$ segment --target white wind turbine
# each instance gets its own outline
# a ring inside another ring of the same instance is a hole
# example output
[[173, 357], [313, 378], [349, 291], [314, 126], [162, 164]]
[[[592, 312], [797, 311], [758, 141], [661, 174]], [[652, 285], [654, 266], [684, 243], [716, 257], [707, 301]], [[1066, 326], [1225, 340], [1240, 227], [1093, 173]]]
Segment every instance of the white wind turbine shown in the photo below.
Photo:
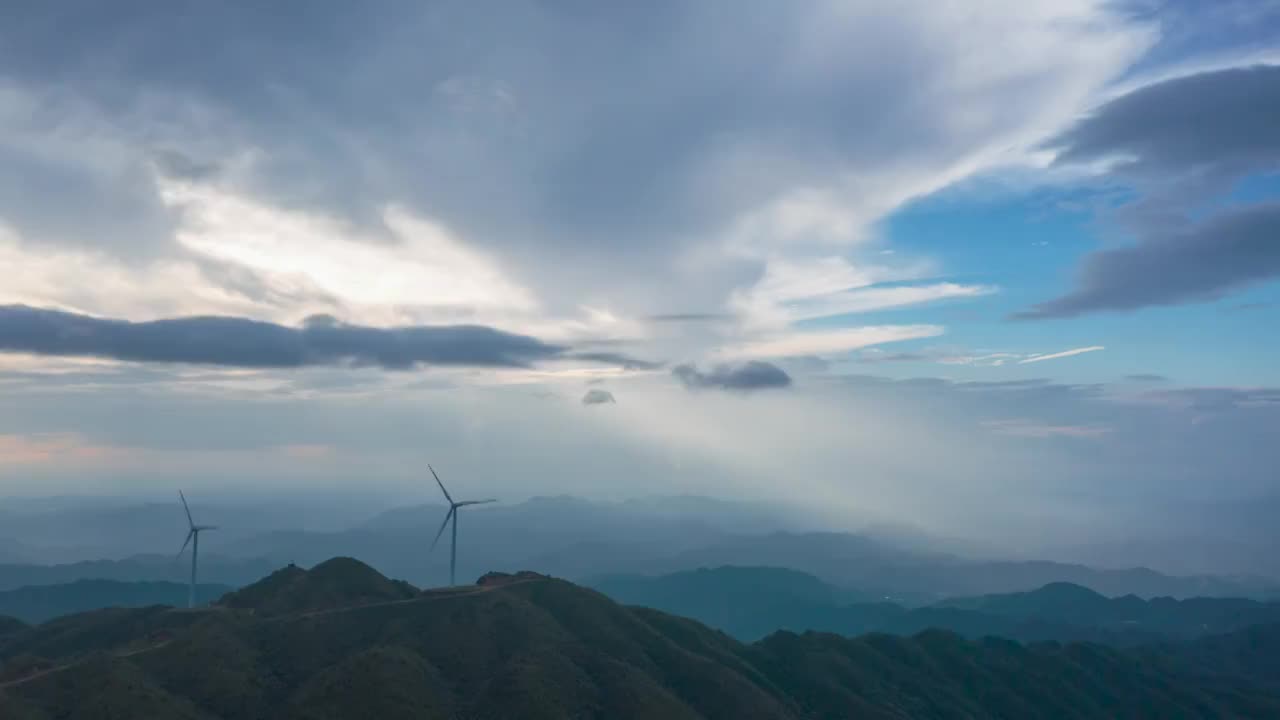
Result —
[[458, 509], [466, 506], [498, 502], [494, 499], [474, 500], [455, 502], [430, 464], [429, 469], [447, 500], [450, 504], [450, 508], [431, 546], [429, 553], [433, 551], [445, 529], [452, 518], [452, 529], [450, 571], [450, 586], [456, 586], [456, 561], [457, 523]]
[[196, 603], [197, 568], [199, 536], [202, 531], [217, 529], [217, 526], [207, 525], [195, 525], [184, 495], [180, 489], [179, 493], [189, 524], [189, 531], [182, 547], [177, 555], [179, 559], [189, 543], [192, 544], [191, 569], [188, 603], [188, 608], [194, 608]]

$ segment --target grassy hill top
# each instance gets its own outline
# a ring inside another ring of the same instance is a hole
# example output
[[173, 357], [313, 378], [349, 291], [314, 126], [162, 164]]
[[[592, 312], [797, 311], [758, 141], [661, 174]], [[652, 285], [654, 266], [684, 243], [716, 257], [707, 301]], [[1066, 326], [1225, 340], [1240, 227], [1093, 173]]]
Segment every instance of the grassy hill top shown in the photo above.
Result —
[[281, 615], [383, 602], [408, 600], [418, 595], [418, 590], [406, 582], [388, 579], [369, 566], [353, 558], [337, 557], [319, 564], [309, 570], [290, 565], [255, 583], [225, 595], [216, 604], [222, 607], [237, 609], [251, 609], [263, 616]]

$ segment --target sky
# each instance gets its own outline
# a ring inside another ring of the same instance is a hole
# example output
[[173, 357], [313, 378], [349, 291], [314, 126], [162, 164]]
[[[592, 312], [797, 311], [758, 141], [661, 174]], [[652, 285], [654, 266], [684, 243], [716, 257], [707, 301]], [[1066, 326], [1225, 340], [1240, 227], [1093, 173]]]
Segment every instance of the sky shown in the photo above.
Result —
[[1280, 3], [1269, 0], [845, 1], [596, 3], [577, 0], [302, 3], [5, 2], [0, 19], [0, 495], [232, 495], [284, 489], [430, 499], [426, 462], [480, 493], [512, 500], [560, 492], [605, 499], [678, 492], [798, 503], [850, 524], [889, 521], [1006, 546], [1061, 547], [1138, 538], [1215, 547], [1274, 546], [1280, 453]]

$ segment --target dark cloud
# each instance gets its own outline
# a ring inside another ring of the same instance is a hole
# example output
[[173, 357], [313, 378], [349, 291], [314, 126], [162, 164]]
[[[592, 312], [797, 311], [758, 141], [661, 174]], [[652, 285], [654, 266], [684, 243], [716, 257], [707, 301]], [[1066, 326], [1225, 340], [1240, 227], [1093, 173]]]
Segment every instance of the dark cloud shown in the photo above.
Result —
[[616, 404], [616, 400], [611, 392], [603, 389], [594, 388], [587, 391], [581, 399], [582, 405]]
[[821, 357], [814, 355], [805, 355], [803, 356], [795, 356], [780, 360], [780, 364], [785, 368], [796, 372], [807, 373], [822, 373], [828, 371], [832, 364], [827, 360]]
[[1145, 373], [1140, 373], [1138, 374], [1132, 374], [1125, 376], [1125, 379], [1134, 382], [1166, 382], [1170, 379], [1164, 375]]
[[425, 365], [449, 365], [521, 367], [563, 355], [565, 348], [532, 338], [475, 325], [398, 327], [385, 329], [344, 324], [329, 316], [314, 316], [297, 328], [233, 317], [191, 317], [142, 322], [98, 318], [58, 311], [15, 305], [0, 307], [0, 351], [56, 356], [101, 357], [124, 361], [186, 363], [252, 368], [288, 368], [319, 365], [375, 366], [390, 369], [410, 369]]
[[1063, 164], [1123, 157], [1122, 168], [1129, 172], [1157, 174], [1181, 174], [1209, 169], [1228, 168], [1235, 172], [1275, 168], [1280, 162], [1280, 66], [1256, 66], [1195, 74], [1151, 84], [1111, 101], [1047, 145], [1060, 151], [1056, 163]]
[[1138, 241], [1132, 246], [1098, 251], [1085, 258], [1074, 291], [1013, 316], [1020, 319], [1066, 317], [1101, 311], [1116, 311], [1214, 300], [1237, 289], [1280, 276], [1280, 203], [1266, 202], [1221, 210], [1213, 204], [1247, 175], [1280, 169], [1280, 66], [1255, 66], [1194, 74], [1147, 85], [1107, 103], [1046, 146], [1058, 150], [1057, 164], [1115, 160], [1114, 173], [1140, 192], [1140, 197], [1112, 213]]
[[162, 149], [153, 153], [153, 161], [164, 174], [170, 177], [192, 180], [204, 180], [212, 177], [219, 172], [219, 166], [213, 162], [197, 160], [179, 151], [171, 149]]
[[1280, 277], [1280, 201], [1226, 210], [1205, 221], [1168, 236], [1146, 238], [1134, 246], [1096, 252], [1086, 258], [1079, 274], [1078, 289], [1013, 316], [1018, 319], [1069, 317], [1097, 311], [1121, 311], [1156, 305], [1171, 305], [1216, 299], [1235, 289]]
[[678, 379], [689, 389], [715, 389], [735, 391], [749, 391], [763, 389], [789, 387], [792, 383], [792, 379], [784, 370], [773, 364], [761, 361], [751, 361], [738, 365], [720, 365], [708, 372], [699, 371], [693, 364], [683, 364], [673, 368], [672, 373]]

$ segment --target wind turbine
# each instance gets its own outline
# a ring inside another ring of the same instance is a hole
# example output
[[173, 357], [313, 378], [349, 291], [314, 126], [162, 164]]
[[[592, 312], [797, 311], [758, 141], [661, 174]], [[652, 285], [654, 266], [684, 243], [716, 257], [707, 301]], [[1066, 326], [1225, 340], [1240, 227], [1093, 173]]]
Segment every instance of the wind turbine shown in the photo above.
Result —
[[455, 502], [430, 464], [428, 467], [447, 500], [450, 504], [450, 508], [431, 546], [429, 553], [433, 551], [445, 529], [452, 519], [452, 529], [450, 571], [450, 586], [456, 586], [456, 554], [458, 509], [462, 507], [497, 502], [497, 499], [472, 500]]
[[191, 569], [188, 603], [188, 608], [194, 608], [196, 603], [197, 565], [198, 556], [199, 534], [203, 531], [217, 529], [217, 526], [207, 525], [195, 525], [187, 503], [181, 490], [178, 491], [189, 523], [189, 531], [183, 545], [175, 559], [180, 558], [188, 544], [192, 544]]

